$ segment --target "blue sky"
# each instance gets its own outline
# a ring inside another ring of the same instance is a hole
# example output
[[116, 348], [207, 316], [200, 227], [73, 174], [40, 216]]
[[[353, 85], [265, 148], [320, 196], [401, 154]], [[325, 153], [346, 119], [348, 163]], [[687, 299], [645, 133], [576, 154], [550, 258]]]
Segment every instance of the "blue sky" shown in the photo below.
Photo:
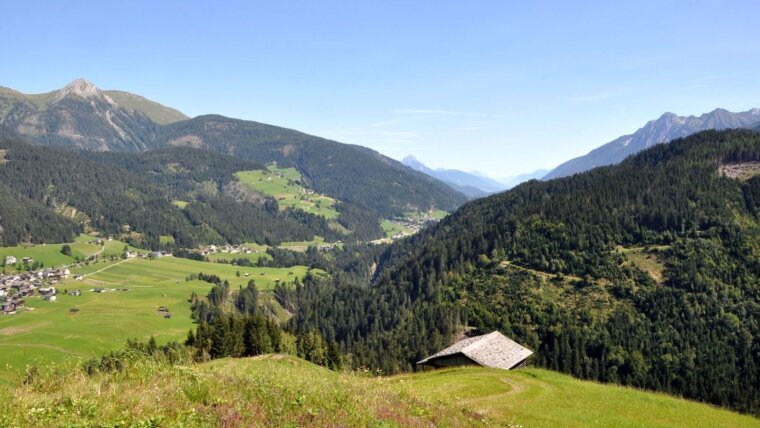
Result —
[[0, 37], [3, 49], [0, 84], [28, 93], [47, 92], [82, 76], [104, 89], [121, 89], [146, 96], [191, 115], [214, 113], [279, 125], [346, 142], [368, 146], [397, 159], [411, 153], [430, 166], [482, 171], [494, 177], [504, 177], [558, 164], [622, 135], [667, 111], [683, 114], [699, 114], [720, 107], [735, 111], [760, 107], [760, 4], [755, 1], [660, 1], [621, 2], [398, 1], [292, 2], [76, 2], [6, 2], [1, 6]]

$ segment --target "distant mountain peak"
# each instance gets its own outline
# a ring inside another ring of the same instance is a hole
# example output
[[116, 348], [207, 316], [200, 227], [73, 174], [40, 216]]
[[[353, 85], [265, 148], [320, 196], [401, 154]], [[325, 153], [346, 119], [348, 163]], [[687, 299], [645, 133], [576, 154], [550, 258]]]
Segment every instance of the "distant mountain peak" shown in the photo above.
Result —
[[615, 164], [621, 161], [626, 157], [657, 144], [667, 143], [674, 139], [685, 137], [694, 133], [708, 129], [721, 130], [735, 128], [751, 128], [757, 125], [760, 120], [760, 109], [756, 108], [745, 112], [731, 112], [723, 108], [717, 108], [709, 112], [696, 116], [682, 116], [669, 112], [663, 114], [657, 119], [649, 121], [641, 128], [631, 134], [622, 136], [593, 150], [587, 154], [565, 162], [546, 175], [543, 179], [549, 179], [562, 177], [585, 171], [596, 167]]
[[98, 96], [101, 94], [99, 89], [93, 84], [85, 79], [80, 78], [74, 80], [59, 91], [59, 97], [62, 98], [69, 95], [75, 95], [79, 96], [83, 98], [88, 98]]
[[409, 155], [403, 158], [402, 163], [410, 168], [428, 175], [445, 183], [450, 187], [462, 193], [471, 198], [484, 196], [484, 195], [497, 192], [506, 189], [503, 184], [491, 179], [484, 175], [483, 176], [458, 170], [441, 168], [432, 169], [428, 167], [412, 155]]

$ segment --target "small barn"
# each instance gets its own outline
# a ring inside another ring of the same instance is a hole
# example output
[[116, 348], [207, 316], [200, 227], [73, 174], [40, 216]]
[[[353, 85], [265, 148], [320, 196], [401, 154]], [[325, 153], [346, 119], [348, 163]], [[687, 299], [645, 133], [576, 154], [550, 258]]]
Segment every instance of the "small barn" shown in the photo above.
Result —
[[495, 331], [488, 334], [462, 339], [451, 346], [437, 353], [418, 362], [417, 365], [434, 367], [436, 368], [474, 365], [508, 370], [520, 367], [533, 352], [510, 339], [499, 332]]

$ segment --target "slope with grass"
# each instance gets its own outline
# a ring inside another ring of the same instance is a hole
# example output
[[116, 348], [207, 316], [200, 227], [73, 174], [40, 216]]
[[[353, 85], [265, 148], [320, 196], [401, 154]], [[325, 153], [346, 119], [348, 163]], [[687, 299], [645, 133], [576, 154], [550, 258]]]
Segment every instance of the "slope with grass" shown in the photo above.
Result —
[[[204, 296], [210, 289], [212, 284], [195, 280], [187, 281], [187, 276], [201, 272], [228, 280], [232, 289], [245, 286], [252, 279], [267, 298], [277, 282], [290, 283], [305, 276], [308, 269], [303, 266], [284, 268], [251, 268], [168, 257], [153, 260], [138, 258], [114, 261], [102, 261], [73, 269], [71, 278], [60, 283], [57, 302], [49, 302], [36, 297], [26, 299], [26, 309], [12, 316], [0, 316], [0, 379], [11, 379], [28, 364], [86, 358], [119, 348], [128, 337], [144, 340], [153, 335], [159, 343], [184, 340], [192, 324], [189, 298], [193, 292]], [[158, 309], [161, 305], [168, 308], [172, 316], [166, 320]], [[81, 296], [70, 296], [65, 293], [76, 289], [81, 290]], [[91, 291], [97, 288], [114, 290], [102, 293]], [[85, 275], [83, 280], [75, 280], [73, 275]]]
[[581, 381], [556, 373], [534, 369], [507, 372], [499, 370], [476, 368], [419, 373], [389, 378], [349, 372], [336, 373], [291, 356], [266, 355], [247, 359], [224, 359], [198, 365], [174, 366], [159, 362], [137, 359], [120, 372], [88, 375], [80, 368], [43, 368], [25, 384], [0, 389], [0, 423], [4, 426], [80, 426], [103, 425], [134, 426], [237, 427], [260, 426], [351, 426], [418, 427], [441, 426], [579, 427], [698, 426], [725, 427], [758, 427], [760, 420], [705, 405], [657, 394]]
[[744, 416], [708, 405], [685, 400], [662, 394], [622, 387], [578, 380], [566, 375], [542, 369], [529, 369], [509, 371], [481, 368], [457, 368], [398, 376], [391, 378], [395, 388], [434, 404], [444, 405], [448, 403], [465, 414], [473, 414], [500, 425], [535, 427], [667, 427], [684, 426], [737, 427], [760, 427], [760, 419]]
[[330, 219], [338, 218], [339, 214], [335, 207], [336, 203], [335, 199], [314, 192], [302, 186], [302, 175], [294, 168], [279, 168], [273, 164], [269, 164], [266, 171], [258, 170], [237, 172], [236, 175], [240, 182], [252, 190], [272, 196], [277, 200], [281, 210], [289, 208], [303, 211]]
[[[6, 256], [15, 256], [19, 263], [25, 257], [29, 257], [37, 261], [42, 262], [45, 267], [55, 267], [74, 264], [77, 258], [83, 260], [91, 256], [106, 257], [119, 256], [123, 253], [125, 246], [131, 251], [139, 251], [138, 249], [117, 240], [104, 240], [99, 244], [93, 242], [99, 238], [91, 235], [81, 234], [75, 241], [67, 244], [45, 244], [33, 245], [29, 244], [9, 247], [0, 247], [0, 264], [2, 264]], [[69, 245], [71, 252], [70, 256], [62, 253], [63, 245]], [[5, 266], [7, 274], [14, 271], [15, 266]]]

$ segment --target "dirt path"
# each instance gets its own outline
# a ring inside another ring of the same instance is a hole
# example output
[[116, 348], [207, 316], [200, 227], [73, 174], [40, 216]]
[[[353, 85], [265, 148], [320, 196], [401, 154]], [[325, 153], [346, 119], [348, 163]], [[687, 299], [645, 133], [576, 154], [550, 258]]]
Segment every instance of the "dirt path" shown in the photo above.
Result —
[[102, 272], [113, 267], [137, 258], [138, 257], [131, 257], [121, 261], [105, 267], [99, 270], [83, 275], [82, 276], [83, 279], [88, 277], [89, 276]]
[[509, 378], [503, 378], [500, 380], [504, 383], [508, 384], [511, 388], [511, 390], [506, 394], [508, 395], [519, 394], [525, 391], [525, 386]]

